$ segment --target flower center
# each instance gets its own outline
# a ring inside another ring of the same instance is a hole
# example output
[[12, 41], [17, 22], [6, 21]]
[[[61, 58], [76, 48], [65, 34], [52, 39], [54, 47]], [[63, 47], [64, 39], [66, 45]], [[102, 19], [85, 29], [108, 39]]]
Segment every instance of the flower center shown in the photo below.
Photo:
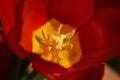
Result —
[[[67, 24], [62, 24], [56, 20], [54, 19], [53, 19], [51, 20], [45, 24], [45, 25], [33, 32], [33, 49], [32, 51], [37, 54], [39, 54], [41, 58], [48, 61], [53, 62], [62, 66], [66, 68], [70, 67], [71, 66], [79, 60], [81, 56], [81, 52], [78, 39], [77, 38], [73, 39], [75, 34], [75, 29], [71, 29], [69, 28], [67, 27], [71, 27], [67, 25], [67, 26], [65, 30], [64, 28], [66, 25]], [[77, 39], [78, 44], [79, 45], [75, 46], [74, 47], [73, 40], [76, 41]], [[78, 59], [73, 60], [72, 56], [77, 58]], [[70, 29], [67, 33], [66, 31], [67, 29]], [[77, 51], [72, 51], [75, 50], [76, 47]], [[77, 49], [79, 46], [79, 50]]]

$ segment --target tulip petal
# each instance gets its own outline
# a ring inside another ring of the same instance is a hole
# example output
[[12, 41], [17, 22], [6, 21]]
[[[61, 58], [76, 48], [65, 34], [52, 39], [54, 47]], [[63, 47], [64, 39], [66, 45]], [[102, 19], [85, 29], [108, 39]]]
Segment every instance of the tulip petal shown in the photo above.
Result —
[[75, 27], [81, 26], [81, 24], [84, 24], [90, 17], [92, 13], [92, 2], [93, 4], [92, 0], [53, 0], [52, 2], [51, 0], [50, 7], [49, 9], [48, 7], [48, 11], [47, 15], [48, 13], [48, 18], [55, 18], [61, 22], [67, 24], [68, 24]]
[[29, 54], [30, 59], [32, 62], [34, 69], [36, 70], [41, 74], [52, 80], [54, 80], [54, 79], [53, 75], [54, 77], [57, 73], [59, 75], [60, 74], [66, 71], [67, 70], [62, 67], [56, 64], [46, 61], [42, 59], [41, 59], [39, 55], [34, 54], [30, 53], [32, 54]]
[[101, 80], [101, 79], [103, 75], [104, 69], [104, 65], [94, 66], [91, 67], [93, 68], [89, 68], [85, 70], [78, 71], [74, 71], [74, 69], [72, 70], [65, 69], [55, 64], [45, 61], [41, 59], [40, 58], [38, 55], [34, 54], [30, 54], [29, 56], [32, 62], [33, 66], [35, 69], [36, 70], [44, 76], [51, 80], [86, 80], [90, 79], [94, 80], [98, 79], [96, 80]]
[[120, 28], [120, 10], [118, 9], [107, 7], [103, 8], [102, 8], [97, 11], [94, 15], [91, 21], [89, 22], [85, 25], [83, 27], [79, 32], [80, 36], [79, 34], [79, 39], [81, 44], [82, 52], [83, 55], [81, 59], [78, 63], [74, 65], [74, 68], [81, 70], [81, 69], [85, 69], [91, 66], [95, 65], [100, 64], [118, 55], [120, 55], [120, 35], [119, 37], [120, 31], [119, 32]]
[[10, 47], [15, 53], [17, 55], [20, 57], [25, 57], [26, 55], [26, 53], [25, 55], [23, 50], [21, 50], [21, 48], [19, 46], [18, 42], [20, 41], [18, 40], [20, 36], [20, 32], [21, 20], [21, 11], [23, 0], [20, 0], [18, 3], [18, 0], [0, 0], [0, 7], [1, 5], [0, 9], [1, 13], [0, 11], [0, 17], [2, 22], [2, 26], [5, 38], [6, 38]]
[[72, 72], [65, 73], [59, 76], [56, 76], [56, 80], [90, 80], [88, 79], [93, 80], [101, 80], [102, 77], [104, 72], [104, 65], [102, 64], [103, 65], [95, 66], [94, 67], [84, 70], [80, 71]]
[[[104, 7], [106, 8], [102, 8], [97, 12], [96, 12], [93, 18], [92, 23], [93, 25], [92, 26], [100, 27], [102, 29], [101, 33], [102, 31], [102, 42], [104, 47], [103, 48], [109, 51], [111, 51], [111, 54], [106, 52], [107, 53], [103, 55], [103, 57], [106, 56], [106, 59], [104, 60], [109, 60], [109, 59], [114, 57], [118, 55], [120, 51], [119, 48], [120, 50], [120, 35], [119, 37], [120, 31], [119, 32], [120, 28], [120, 9], [113, 7], [115, 8], [111, 7]], [[115, 5], [119, 4], [120, 6], [120, 2]], [[110, 56], [107, 56], [108, 55]]]
[[14, 25], [14, 10], [16, 5], [18, 1], [19, 0], [0, 0], [0, 18], [2, 22], [3, 28], [5, 35], [7, 35], [9, 31]]
[[47, 0], [26, 0], [23, 7], [24, 7], [23, 9], [23, 13], [22, 17], [23, 21], [21, 35], [21, 40], [20, 44], [26, 51], [31, 52], [32, 52], [32, 37], [33, 31], [39, 27], [41, 27], [41, 25], [43, 25], [46, 21], [46, 12], [47, 6], [49, 1]]
[[27, 56], [27, 54], [22, 47], [19, 46], [19, 36], [20, 38], [19, 33], [20, 35], [19, 30], [17, 27], [13, 27], [9, 32], [7, 36], [7, 40], [10, 48], [11, 48], [18, 57], [23, 58]]

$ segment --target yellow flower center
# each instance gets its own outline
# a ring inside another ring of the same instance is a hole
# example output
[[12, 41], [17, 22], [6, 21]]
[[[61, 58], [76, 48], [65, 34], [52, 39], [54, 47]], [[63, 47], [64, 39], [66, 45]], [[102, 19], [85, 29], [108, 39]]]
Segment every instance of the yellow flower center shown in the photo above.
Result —
[[64, 24], [62, 24], [58, 21], [54, 19], [53, 19], [49, 21], [44, 25], [38, 29], [33, 32], [33, 46], [32, 51], [37, 54], [40, 55], [41, 58], [48, 61], [58, 64], [64, 67], [65, 68], [71, 67], [74, 64], [79, 61], [79, 60], [81, 56], [81, 51], [80, 44], [78, 38], [78, 34], [75, 34], [75, 29], [73, 29], [70, 25]]

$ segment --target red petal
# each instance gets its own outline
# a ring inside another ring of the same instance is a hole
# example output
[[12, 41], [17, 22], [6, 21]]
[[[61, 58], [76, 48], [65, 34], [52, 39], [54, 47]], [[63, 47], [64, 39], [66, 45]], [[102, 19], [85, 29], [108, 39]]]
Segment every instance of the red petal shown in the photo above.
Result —
[[96, 80], [101, 80], [103, 73], [103, 69], [104, 69], [103, 65], [96, 66], [92, 66], [91, 68], [89, 67], [88, 69], [84, 69], [79, 71], [77, 69], [75, 72], [73, 68], [72, 72], [69, 71], [68, 73], [68, 69], [65, 69], [61, 67], [60, 66], [53, 63], [48, 62], [41, 59], [40, 60], [40, 56], [39, 55], [31, 54], [29, 56], [32, 62], [33, 66], [35, 69], [36, 70], [41, 74], [48, 78], [48, 79], [55, 80], [86, 80], [90, 79], [94, 80], [98, 79]]
[[102, 63], [120, 54], [120, 30], [119, 32], [120, 28], [120, 10], [112, 8], [106, 7], [104, 8], [102, 8], [94, 14], [93, 18], [88, 24], [84, 25], [83, 29], [81, 29], [79, 33], [80, 39], [79, 39], [81, 44], [82, 50], [83, 55], [81, 59], [78, 63], [74, 65], [74, 68], [79, 69], [84, 69], [91, 66]]
[[0, 7], [1, 5], [0, 10], [1, 10], [0, 15], [2, 23], [3, 31], [4, 29], [5, 36], [7, 39], [8, 43], [10, 47], [15, 53], [17, 55], [20, 57], [25, 57], [26, 55], [24, 51], [19, 47], [20, 32], [21, 22], [21, 11], [23, 0], [20, 0], [18, 4], [18, 0], [1, 0], [0, 3]]
[[101, 80], [101, 79], [103, 75], [104, 69], [104, 65], [98, 65], [100, 66], [96, 66], [85, 70], [73, 72], [70, 73], [70, 72], [62, 74], [63, 75], [57, 76], [56, 75], [57, 80]]
[[0, 18], [2, 21], [2, 23], [5, 35], [7, 35], [8, 31], [13, 27], [14, 23], [14, 10], [16, 5], [18, 1], [19, 0], [0, 0]]
[[35, 69], [36, 70], [41, 74], [45, 76], [50, 79], [54, 80], [54, 76], [57, 74], [55, 73], [60, 74], [66, 72], [66, 71], [67, 70], [62, 67], [56, 64], [46, 61], [42, 59], [41, 59], [39, 55], [33, 54], [31, 53], [29, 56], [32, 62], [33, 66]]
[[81, 26], [81, 24], [85, 23], [90, 17], [92, 13], [92, 0], [52, 0], [54, 1], [50, 1], [52, 2], [48, 4], [50, 5], [48, 9], [48, 13], [46, 14], [48, 14], [48, 18], [55, 18], [59, 20], [61, 22], [67, 24], [69, 24], [76, 27]]
[[20, 32], [18, 27], [13, 27], [9, 32], [7, 36], [7, 39], [9, 46], [14, 52], [18, 57], [23, 58], [27, 56], [27, 53], [22, 49], [24, 48], [21, 48], [19, 44], [19, 40], [20, 36], [19, 37], [20, 33], [18, 32]]
[[46, 12], [47, 6], [49, 1], [47, 0], [26, 0], [24, 4], [23, 13], [23, 17], [22, 15], [23, 20], [22, 31], [21, 38], [21, 42], [20, 43], [22, 47], [26, 50], [30, 52], [32, 51], [32, 37], [33, 31], [45, 23], [46, 23]]
[[[96, 13], [93, 18], [93, 26], [97, 27], [101, 27], [102, 31], [102, 40], [103, 48], [107, 50], [105, 51], [109, 51], [105, 53], [107, 54], [105, 54], [102, 56], [106, 58], [102, 60], [104, 61], [105, 60], [109, 60], [109, 59], [114, 57], [119, 54], [120, 50], [119, 51], [120, 47], [120, 34], [119, 36], [120, 32], [120, 26], [119, 28], [120, 24], [120, 9], [113, 8], [109, 7], [106, 7], [101, 9], [97, 12]], [[120, 6], [120, 2], [115, 5], [119, 4]]]

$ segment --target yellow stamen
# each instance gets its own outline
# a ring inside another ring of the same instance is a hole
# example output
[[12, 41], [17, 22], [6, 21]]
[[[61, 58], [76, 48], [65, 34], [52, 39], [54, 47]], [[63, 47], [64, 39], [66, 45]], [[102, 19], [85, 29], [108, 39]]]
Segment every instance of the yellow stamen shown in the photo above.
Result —
[[[64, 67], [65, 68], [71, 67], [74, 64], [78, 61], [79, 61], [79, 60], [81, 56], [81, 51], [80, 44], [78, 39], [78, 35], [76, 34], [75, 33], [75, 29], [73, 29], [70, 25], [62, 24], [58, 21], [54, 19], [52, 19], [43, 26], [38, 29], [35, 32], [34, 30], [33, 37], [33, 52], [40, 55], [41, 58], [48, 61], [58, 64]], [[73, 45], [74, 41], [77, 44]]]

